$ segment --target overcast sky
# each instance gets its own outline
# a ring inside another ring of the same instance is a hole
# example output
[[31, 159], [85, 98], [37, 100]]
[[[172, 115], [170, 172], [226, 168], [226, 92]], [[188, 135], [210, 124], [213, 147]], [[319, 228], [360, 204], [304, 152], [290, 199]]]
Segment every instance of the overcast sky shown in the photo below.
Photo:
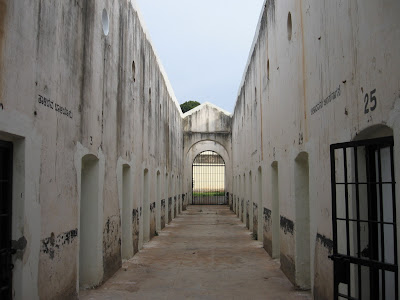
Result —
[[237, 94], [252, 43], [261, 10], [264, 0], [204, 0], [200, 1], [180, 0], [136, 0], [139, 7], [152, 41], [166, 71], [179, 103], [191, 100], [195, 100], [201, 103], [208, 101], [228, 111], [233, 112]]

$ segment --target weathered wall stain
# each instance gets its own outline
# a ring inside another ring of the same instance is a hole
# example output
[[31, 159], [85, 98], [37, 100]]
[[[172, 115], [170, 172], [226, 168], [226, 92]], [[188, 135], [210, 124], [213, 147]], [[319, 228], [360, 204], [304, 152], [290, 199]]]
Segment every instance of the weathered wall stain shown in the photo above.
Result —
[[11, 243], [11, 247], [17, 251], [14, 257], [17, 259], [21, 259], [22, 261], [23, 257], [24, 251], [27, 245], [27, 241], [25, 237], [23, 236], [16, 240], [12, 240]]
[[282, 230], [283, 230], [285, 234], [290, 233], [292, 236], [294, 233], [294, 222], [288, 219], [283, 216], [280, 216], [280, 226]]
[[133, 227], [132, 232], [133, 238], [132, 236], [133, 244], [133, 250], [134, 254], [138, 252], [139, 250], [139, 220], [140, 218], [139, 213], [139, 209], [137, 208], [132, 210], [132, 225]]
[[323, 246], [330, 252], [328, 253], [332, 253], [333, 249], [333, 241], [325, 236], [320, 234], [321, 233], [317, 233], [316, 237], [316, 241], [318, 242]]
[[253, 203], [253, 236], [256, 236], [258, 233], [258, 207], [257, 203]]
[[18, 250], [22, 250], [20, 251], [24, 250], [27, 244], [27, 241], [25, 237], [23, 236], [17, 240], [12, 240], [12, 248]]
[[244, 219], [244, 199], [241, 199], [241, 209], [240, 207], [241, 211], [241, 220], [243, 223]]
[[169, 224], [172, 220], [172, 197], [169, 197], [168, 200], [168, 222]]
[[41, 240], [41, 252], [49, 255], [51, 259], [54, 259], [56, 253], [62, 246], [71, 244], [73, 240], [77, 237], [78, 233], [78, 229], [73, 229], [73, 230], [63, 233], [60, 234], [56, 236], [55, 236], [53, 232], [50, 237]]
[[246, 226], [249, 230], [250, 227], [249, 212], [250, 206], [249, 208], [250, 204], [250, 202], [248, 199], [246, 202]]
[[182, 210], [185, 211], [187, 207], [187, 205], [185, 199], [185, 194], [182, 194]]
[[174, 216], [178, 215], [177, 214], [177, 203], [178, 205], [177, 201], [177, 198], [178, 197], [174, 196]]
[[266, 251], [272, 256], [272, 241], [270, 231], [271, 233], [272, 227], [272, 213], [270, 209], [264, 207], [264, 214], [263, 233], [263, 246]]
[[166, 214], [165, 209], [166, 209], [165, 204], [166, 206], [165, 201], [165, 199], [162, 199], [161, 202], [161, 229], [165, 228], [165, 212]]
[[121, 248], [120, 229], [120, 219], [119, 215], [115, 215], [108, 217], [103, 230], [103, 255], [104, 281], [110, 277], [120, 268], [121, 264], [120, 253], [121, 253], [120, 246]]
[[156, 202], [154, 202], [150, 204], [150, 239], [154, 237], [156, 234]]
[[272, 211], [269, 209], [264, 207], [264, 218], [265, 222], [271, 222], [272, 220]]

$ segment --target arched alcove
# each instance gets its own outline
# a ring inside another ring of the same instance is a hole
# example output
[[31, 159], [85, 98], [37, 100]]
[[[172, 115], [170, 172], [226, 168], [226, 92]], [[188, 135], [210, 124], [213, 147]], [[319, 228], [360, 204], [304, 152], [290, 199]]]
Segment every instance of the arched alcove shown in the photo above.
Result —
[[294, 177], [295, 189], [295, 212], [296, 216], [295, 229], [296, 269], [296, 285], [303, 289], [309, 289], [311, 286], [310, 251], [310, 211], [309, 188], [309, 162], [308, 153], [302, 151], [295, 159]]
[[271, 215], [272, 219], [272, 235], [270, 235], [266, 242], [267, 246], [267, 251], [271, 256], [273, 258], [279, 258], [280, 254], [280, 210], [279, 187], [279, 173], [278, 162], [274, 161], [271, 165], [271, 187], [272, 207]]
[[143, 224], [143, 242], [148, 242], [150, 239], [150, 213], [149, 182], [149, 172], [146, 168], [143, 172]]
[[79, 284], [80, 288], [86, 288], [94, 286], [100, 283], [102, 275], [102, 269], [103, 267], [101, 258], [102, 252], [101, 245], [98, 237], [102, 230], [99, 226], [99, 209], [103, 209], [99, 205], [99, 161], [96, 156], [89, 154], [82, 158], [81, 178], [80, 211], [80, 219], [78, 231], [79, 233]]
[[156, 228], [157, 232], [161, 231], [161, 196], [162, 192], [161, 191], [161, 175], [160, 171], [157, 171], [156, 176]]
[[393, 136], [393, 132], [392, 128], [382, 124], [377, 124], [379, 125], [375, 125], [368, 127], [357, 133], [353, 140], [356, 141], [367, 139], [377, 138], [389, 136]]
[[257, 227], [253, 229], [253, 232], [257, 232], [257, 237], [259, 241], [263, 241], [263, 200], [263, 196], [262, 192], [263, 188], [263, 176], [262, 169], [261, 165], [258, 169], [257, 184]]
[[122, 233], [121, 244], [121, 254], [123, 259], [130, 259], [133, 255], [133, 249], [132, 226], [133, 192], [132, 189], [131, 168], [127, 163], [122, 166], [122, 199], [121, 222], [121, 229]]

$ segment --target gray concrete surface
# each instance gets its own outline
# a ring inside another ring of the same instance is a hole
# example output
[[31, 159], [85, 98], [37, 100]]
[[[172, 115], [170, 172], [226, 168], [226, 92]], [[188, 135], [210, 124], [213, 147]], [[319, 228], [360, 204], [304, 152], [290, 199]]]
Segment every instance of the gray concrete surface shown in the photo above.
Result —
[[278, 261], [271, 259], [262, 247], [262, 243], [251, 239], [251, 234], [227, 206], [189, 206], [187, 211], [180, 215], [169, 225], [148, 243], [144, 245], [143, 249], [131, 259], [123, 263], [123, 267], [110, 279], [96, 290], [80, 291], [80, 300], [102, 299], [272, 299], [276, 300], [283, 299], [311, 299], [310, 293], [296, 290], [280, 270]]

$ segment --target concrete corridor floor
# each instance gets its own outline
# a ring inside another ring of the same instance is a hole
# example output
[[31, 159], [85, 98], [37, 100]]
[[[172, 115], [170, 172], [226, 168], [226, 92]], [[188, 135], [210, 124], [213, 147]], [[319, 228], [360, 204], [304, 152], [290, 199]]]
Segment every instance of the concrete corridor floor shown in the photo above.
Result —
[[279, 263], [271, 258], [262, 247], [260, 242], [252, 240], [251, 234], [237, 217], [227, 206], [191, 206], [176, 218], [138, 253], [132, 259], [123, 262], [122, 268], [111, 278], [100, 287], [95, 290], [80, 291], [80, 299], [205, 299], [300, 299], [304, 300], [311, 299], [310, 293], [296, 290], [279, 269]]

